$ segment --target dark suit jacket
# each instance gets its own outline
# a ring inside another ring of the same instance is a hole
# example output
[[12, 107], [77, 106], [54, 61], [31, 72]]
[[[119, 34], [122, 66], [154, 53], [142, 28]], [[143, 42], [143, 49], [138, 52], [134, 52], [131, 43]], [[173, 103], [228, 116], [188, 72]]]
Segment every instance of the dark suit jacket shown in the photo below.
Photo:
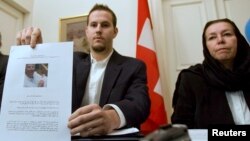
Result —
[[1, 110], [1, 105], [3, 90], [5, 77], [8, 60], [8, 56], [6, 55], [2, 55], [4, 54], [0, 53], [0, 108]]
[[[172, 117], [171, 116], [172, 123], [177, 123], [186, 124], [190, 128], [207, 128], [211, 125], [216, 124], [235, 124], [233, 118], [226, 96], [224, 89], [220, 89], [210, 85], [203, 76], [201, 65], [197, 65], [192, 67], [189, 69], [185, 69], [180, 73], [177, 81], [173, 99], [173, 105], [174, 111]], [[243, 91], [247, 105], [250, 107], [250, 90], [243, 90]]]
[[[120, 108], [124, 115], [126, 119], [128, 127], [139, 127], [140, 124], [145, 121], [149, 114], [150, 108], [150, 101], [148, 93], [147, 81], [146, 72], [146, 68], [145, 63], [136, 59], [123, 56], [114, 51], [107, 65], [104, 77], [99, 106], [103, 107], [106, 104], [115, 104]], [[90, 70], [91, 64], [90, 59], [90, 55], [83, 53], [74, 53], [73, 81], [72, 111], [74, 111], [81, 106], [81, 104], [84, 94]]]

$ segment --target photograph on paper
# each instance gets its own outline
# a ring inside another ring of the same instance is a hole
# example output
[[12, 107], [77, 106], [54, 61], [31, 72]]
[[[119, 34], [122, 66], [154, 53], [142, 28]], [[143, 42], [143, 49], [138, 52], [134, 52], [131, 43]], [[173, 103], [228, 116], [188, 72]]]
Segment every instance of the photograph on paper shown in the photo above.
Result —
[[37, 87], [42, 88], [40, 87], [45, 87], [47, 86], [48, 64], [26, 64], [25, 67], [24, 83], [24, 87]]

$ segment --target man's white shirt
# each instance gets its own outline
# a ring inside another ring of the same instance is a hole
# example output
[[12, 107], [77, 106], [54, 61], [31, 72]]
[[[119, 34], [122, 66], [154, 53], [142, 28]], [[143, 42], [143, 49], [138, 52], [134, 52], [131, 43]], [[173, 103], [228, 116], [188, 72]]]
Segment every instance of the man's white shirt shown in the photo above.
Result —
[[[84, 106], [90, 104], [99, 104], [101, 91], [103, 82], [104, 75], [105, 73], [106, 67], [113, 52], [113, 49], [112, 51], [108, 56], [108, 57], [101, 61], [97, 61], [93, 58], [91, 54], [90, 53], [91, 59], [91, 66], [90, 73], [88, 79], [87, 86], [86, 84], [85, 93], [82, 102], [82, 106]], [[117, 106], [113, 104], [108, 104], [104, 106], [104, 109], [107, 109], [111, 107], [116, 110], [117, 114], [118, 113], [120, 120], [120, 124], [119, 128], [124, 127], [122, 126], [126, 125], [126, 120], [124, 115], [118, 106]]]

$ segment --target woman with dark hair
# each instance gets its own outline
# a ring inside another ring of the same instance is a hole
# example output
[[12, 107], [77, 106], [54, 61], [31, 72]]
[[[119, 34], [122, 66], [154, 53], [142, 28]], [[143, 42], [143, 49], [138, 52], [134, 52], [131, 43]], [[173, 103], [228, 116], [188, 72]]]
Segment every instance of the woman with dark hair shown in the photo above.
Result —
[[239, 125], [246, 124], [250, 124], [250, 113], [249, 109], [250, 105], [250, 49], [249, 45], [233, 21], [226, 19], [218, 19], [207, 23], [204, 28], [202, 37], [203, 45], [204, 60], [202, 64], [198, 64], [187, 69], [182, 70], [179, 75], [177, 80], [173, 98], [173, 107], [174, 111], [172, 117], [171, 116], [172, 123], [178, 123], [185, 124], [190, 128], [208, 128], [209, 125], [220, 124], [234, 124]]

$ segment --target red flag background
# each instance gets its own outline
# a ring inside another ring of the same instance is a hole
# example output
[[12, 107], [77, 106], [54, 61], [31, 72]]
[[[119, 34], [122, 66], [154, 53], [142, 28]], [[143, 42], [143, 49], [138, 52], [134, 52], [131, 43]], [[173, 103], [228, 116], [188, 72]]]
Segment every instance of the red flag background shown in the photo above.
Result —
[[164, 104], [163, 97], [162, 97], [160, 81], [159, 73], [155, 49], [153, 36], [152, 27], [148, 5], [147, 0], [138, 0], [138, 13], [137, 34], [137, 41], [136, 56], [137, 58], [142, 60], [146, 63], [147, 69], [147, 73], [149, 92], [151, 103], [150, 115], [148, 119], [142, 124], [141, 128], [141, 132], [145, 134], [147, 134], [153, 131], [159, 127], [159, 126], [167, 123], [167, 117]]

